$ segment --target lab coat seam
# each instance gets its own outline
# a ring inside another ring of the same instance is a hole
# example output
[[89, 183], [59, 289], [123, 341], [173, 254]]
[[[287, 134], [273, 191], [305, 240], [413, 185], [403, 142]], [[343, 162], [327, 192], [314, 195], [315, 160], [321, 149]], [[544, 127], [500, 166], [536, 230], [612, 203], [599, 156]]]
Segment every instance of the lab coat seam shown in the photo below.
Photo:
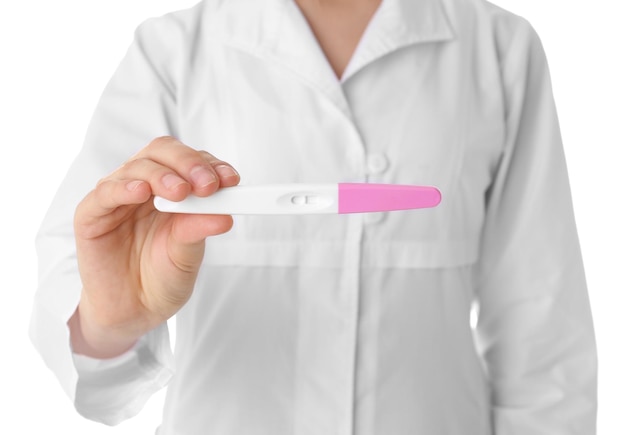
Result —
[[135, 31], [135, 43], [139, 52], [156, 79], [160, 84], [165, 93], [174, 104], [177, 100], [176, 96], [177, 94], [174, 87], [174, 83], [169, 83], [161, 72], [152, 58], [148, 53], [147, 46], [144, 41], [144, 32], [147, 32], [146, 28], [157, 20], [155, 18], [147, 21]]
[[[300, 426], [301, 413], [300, 409], [301, 386], [300, 387], [301, 379], [301, 366], [302, 362], [300, 356], [303, 343], [300, 332], [302, 328], [303, 317], [302, 312], [303, 307], [302, 306], [301, 298], [298, 292], [297, 307], [298, 314], [297, 318], [296, 331], [297, 343], [294, 350], [294, 377], [293, 381], [294, 413], [292, 423], [292, 429], [291, 433], [295, 435], [301, 435], [298, 429]], [[300, 292], [300, 282], [298, 282], [297, 291]]]
[[[520, 31], [514, 31], [507, 48], [496, 51], [496, 55], [503, 54], [502, 56], [498, 56], [500, 68], [500, 83], [501, 99], [503, 103], [503, 113], [504, 135], [501, 146], [499, 158], [493, 172], [492, 182], [486, 193], [486, 213], [495, 206], [491, 203], [506, 189], [506, 181], [509, 167], [515, 153], [516, 138], [519, 127], [519, 120], [515, 122], [515, 131], [512, 127], [513, 105], [516, 95], [512, 95], [507, 92], [512, 86], [510, 74], [524, 82], [519, 86], [524, 90], [524, 94], [528, 93], [527, 84], [529, 64], [527, 56], [520, 56], [518, 50], [510, 49], [517, 44], [525, 44], [526, 38], [523, 38]], [[529, 26], [526, 21], [518, 17], [520, 21]], [[526, 74], [519, 74], [519, 70], [526, 71]], [[521, 117], [521, 113], [517, 113], [517, 118]], [[525, 94], [520, 98], [525, 99]], [[485, 221], [489, 217], [485, 215]], [[504, 176], [506, 180], [501, 180]], [[507, 13], [506, 18], [510, 17]]]
[[361, 315], [362, 317], [362, 297], [361, 274], [363, 258], [362, 250], [363, 238], [363, 217], [360, 215], [353, 215], [351, 222], [353, 226], [354, 240], [353, 266], [354, 294], [355, 299], [354, 306], [354, 315], [352, 339], [353, 339], [352, 360], [352, 379], [350, 393], [351, 403], [350, 412], [349, 431], [345, 435], [353, 435], [356, 426], [357, 408], [357, 390], [359, 381], [358, 374], [359, 365], [358, 356], [360, 346], [359, 342]]
[[[502, 157], [499, 163], [498, 170], [494, 179], [494, 184], [498, 179], [502, 179], [500, 190], [505, 191], [509, 183], [510, 167], [519, 148], [518, 142], [521, 122], [527, 109], [527, 101], [529, 90], [529, 83], [531, 65], [527, 55], [525, 56], [516, 57], [512, 54], [508, 54], [502, 61], [502, 79], [506, 89], [510, 89], [515, 85], [522, 94], [518, 95], [513, 94], [505, 95], [505, 135], [502, 152]], [[518, 50], [509, 50], [514, 53]], [[511, 79], [516, 81], [510, 84]], [[529, 47], [524, 47], [527, 52]]]
[[[455, 223], [451, 217], [458, 215], [465, 216], [467, 212], [464, 207], [466, 203], [462, 199], [458, 197], [459, 192], [465, 192], [460, 186], [463, 180], [461, 176], [462, 169], [465, 164], [468, 144], [471, 136], [471, 115], [472, 117], [471, 102], [468, 81], [463, 79], [461, 86], [461, 91], [459, 97], [460, 101], [459, 106], [464, 108], [460, 113], [463, 118], [462, 129], [459, 129], [459, 134], [457, 138], [458, 143], [457, 150], [452, 166], [453, 168], [448, 181], [451, 187], [449, 192], [452, 197], [450, 203], [450, 207], [456, 207], [461, 209], [455, 213], [449, 213], [449, 228], [452, 229]], [[472, 234], [469, 219], [460, 219], [462, 227], [462, 234]], [[469, 51], [464, 51], [464, 55], [468, 57], [467, 62], [471, 63], [473, 59], [469, 56]]]

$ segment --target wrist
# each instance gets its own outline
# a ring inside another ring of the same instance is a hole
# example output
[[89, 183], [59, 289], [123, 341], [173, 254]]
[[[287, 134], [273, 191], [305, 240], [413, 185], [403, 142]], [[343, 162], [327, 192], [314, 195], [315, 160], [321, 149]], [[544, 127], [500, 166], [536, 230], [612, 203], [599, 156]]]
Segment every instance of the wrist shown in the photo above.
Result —
[[136, 343], [142, 334], [133, 334], [128, 332], [100, 326], [91, 321], [84, 313], [86, 310], [79, 305], [74, 313], [67, 323], [70, 330], [70, 340], [73, 352], [77, 354], [99, 359], [107, 359], [117, 357], [130, 350]]

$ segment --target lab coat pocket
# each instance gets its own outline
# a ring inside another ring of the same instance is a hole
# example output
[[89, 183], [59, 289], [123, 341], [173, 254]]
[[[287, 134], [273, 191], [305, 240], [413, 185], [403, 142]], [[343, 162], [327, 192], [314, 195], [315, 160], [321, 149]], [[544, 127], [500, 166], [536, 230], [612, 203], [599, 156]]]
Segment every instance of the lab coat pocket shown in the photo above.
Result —
[[204, 262], [207, 267], [216, 266], [279, 267], [326, 267], [333, 268], [342, 267], [342, 260], [345, 256], [346, 250], [358, 248], [358, 237], [350, 237], [349, 234], [356, 234], [354, 228], [357, 221], [354, 216], [328, 215], [282, 216], [256, 216], [235, 216], [233, 229], [228, 233], [207, 239]]
[[474, 263], [478, 257], [478, 243], [472, 238], [464, 234], [450, 229], [450, 220], [445, 218], [444, 213], [435, 209], [387, 213], [382, 222], [365, 226], [362, 244], [362, 266], [370, 268], [398, 268], [409, 269], [458, 267]]

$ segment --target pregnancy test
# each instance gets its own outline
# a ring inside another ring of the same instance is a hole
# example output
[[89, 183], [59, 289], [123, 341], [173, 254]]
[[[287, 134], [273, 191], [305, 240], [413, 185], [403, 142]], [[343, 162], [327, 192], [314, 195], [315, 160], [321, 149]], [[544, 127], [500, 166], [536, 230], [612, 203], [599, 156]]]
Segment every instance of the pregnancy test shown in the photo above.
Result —
[[220, 189], [208, 197], [190, 196], [179, 202], [170, 201], [160, 197], [154, 197], [154, 204], [158, 211], [174, 213], [242, 215], [248, 214], [259, 215], [320, 214], [337, 214], [375, 212], [428, 208], [437, 206], [441, 200], [441, 194], [437, 188], [429, 186], [361, 183], [340, 183], [338, 184], [283, 184], [261, 185], [241, 185]]

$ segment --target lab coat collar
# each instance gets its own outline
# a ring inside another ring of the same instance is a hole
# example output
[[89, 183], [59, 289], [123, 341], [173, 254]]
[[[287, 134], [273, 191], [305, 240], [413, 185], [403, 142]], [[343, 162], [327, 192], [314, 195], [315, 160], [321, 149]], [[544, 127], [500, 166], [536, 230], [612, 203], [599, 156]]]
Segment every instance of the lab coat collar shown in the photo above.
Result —
[[419, 43], [453, 40], [454, 34], [441, 0], [383, 0], [367, 28], [347, 68], [342, 77], [343, 82], [369, 63], [391, 52], [406, 46]]
[[413, 44], [449, 40], [454, 37], [453, 30], [441, 0], [383, 0], [368, 26], [340, 81], [335, 75], [304, 16], [294, 0], [213, 0], [215, 8], [208, 8], [209, 33], [227, 44], [287, 68], [297, 75], [310, 86], [326, 95], [342, 111], [349, 116], [349, 108], [341, 87], [343, 83], [372, 61], [400, 48]]

